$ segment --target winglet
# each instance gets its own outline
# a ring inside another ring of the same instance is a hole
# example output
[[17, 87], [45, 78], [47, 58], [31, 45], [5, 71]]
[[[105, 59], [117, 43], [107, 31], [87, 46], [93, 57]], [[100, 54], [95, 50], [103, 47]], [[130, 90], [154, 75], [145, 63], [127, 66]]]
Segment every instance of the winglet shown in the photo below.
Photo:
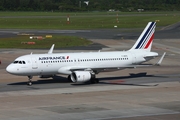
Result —
[[166, 52], [164, 52], [164, 53], [160, 59], [155, 65], [160, 66], [161, 63], [165, 56]]
[[48, 52], [48, 54], [52, 54], [54, 49], [54, 44], [53, 44]]

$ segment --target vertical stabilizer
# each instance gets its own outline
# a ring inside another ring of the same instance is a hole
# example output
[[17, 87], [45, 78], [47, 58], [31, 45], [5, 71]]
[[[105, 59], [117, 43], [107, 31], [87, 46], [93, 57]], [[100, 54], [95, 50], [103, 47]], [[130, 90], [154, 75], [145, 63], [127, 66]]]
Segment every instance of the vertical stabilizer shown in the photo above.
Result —
[[130, 51], [135, 50], [142, 50], [149, 51], [150, 53], [151, 49], [154, 36], [155, 29], [156, 25], [156, 22], [149, 22], [143, 31], [134, 45], [130, 50]]

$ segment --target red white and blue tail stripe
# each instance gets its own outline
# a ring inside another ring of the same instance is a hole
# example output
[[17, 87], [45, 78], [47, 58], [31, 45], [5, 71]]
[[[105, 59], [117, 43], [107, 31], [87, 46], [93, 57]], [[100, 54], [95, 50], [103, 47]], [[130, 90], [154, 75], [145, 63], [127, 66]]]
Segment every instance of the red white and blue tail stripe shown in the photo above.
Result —
[[130, 50], [135, 50], [139, 49], [149, 51], [151, 51], [152, 42], [153, 42], [154, 35], [156, 24], [156, 22], [149, 22], [146, 27], [143, 31], [138, 39], [134, 45]]

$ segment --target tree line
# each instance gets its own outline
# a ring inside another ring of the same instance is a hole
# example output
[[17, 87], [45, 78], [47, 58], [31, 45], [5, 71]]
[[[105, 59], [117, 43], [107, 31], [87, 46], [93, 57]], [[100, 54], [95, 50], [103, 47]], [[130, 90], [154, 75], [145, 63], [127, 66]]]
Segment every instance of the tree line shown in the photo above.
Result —
[[[146, 11], [179, 11], [180, 9], [180, 0], [0, 0], [0, 11], [56, 11], [67, 12], [86, 11], [107, 11], [111, 9], [113, 10], [124, 11], [137, 11], [137, 9], [143, 9]], [[89, 3], [86, 2], [89, 1]]]

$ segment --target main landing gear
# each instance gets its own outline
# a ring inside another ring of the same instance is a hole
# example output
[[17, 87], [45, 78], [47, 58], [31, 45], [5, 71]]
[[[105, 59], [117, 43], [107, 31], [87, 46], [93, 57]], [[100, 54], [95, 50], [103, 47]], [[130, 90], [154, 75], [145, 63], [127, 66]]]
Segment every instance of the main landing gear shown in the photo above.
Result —
[[27, 85], [30, 86], [32, 85], [32, 77], [34, 76], [28, 76], [28, 80]]
[[91, 84], [94, 84], [99, 83], [99, 79], [95, 78], [90, 80]]
[[93, 73], [91, 79], [90, 78], [90, 83], [93, 84], [99, 83], [99, 79], [97, 79], [95, 73]]

